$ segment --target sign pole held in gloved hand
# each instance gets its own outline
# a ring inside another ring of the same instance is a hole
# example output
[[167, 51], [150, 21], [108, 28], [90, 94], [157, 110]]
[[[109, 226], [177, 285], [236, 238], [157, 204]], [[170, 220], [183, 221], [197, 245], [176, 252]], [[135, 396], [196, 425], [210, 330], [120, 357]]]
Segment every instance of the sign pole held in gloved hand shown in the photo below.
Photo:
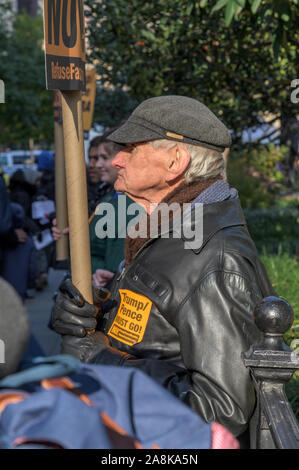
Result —
[[[61, 94], [59, 90], [54, 90], [54, 128], [55, 150], [55, 189], [56, 211], [56, 227], [61, 231], [68, 226], [67, 202], [66, 185], [65, 159], [64, 152], [64, 144], [62, 120], [62, 111]], [[69, 256], [68, 234], [63, 234], [56, 242], [56, 260], [59, 261], [67, 260]]]
[[84, 154], [84, 147], [81, 92], [85, 90], [85, 34], [83, 0], [74, 1], [70, 0], [44, 0], [44, 20], [47, 88], [61, 91], [64, 142], [66, 179], [69, 231], [71, 268], [72, 281], [87, 301], [92, 303], [91, 270], [86, 179], [86, 170]]

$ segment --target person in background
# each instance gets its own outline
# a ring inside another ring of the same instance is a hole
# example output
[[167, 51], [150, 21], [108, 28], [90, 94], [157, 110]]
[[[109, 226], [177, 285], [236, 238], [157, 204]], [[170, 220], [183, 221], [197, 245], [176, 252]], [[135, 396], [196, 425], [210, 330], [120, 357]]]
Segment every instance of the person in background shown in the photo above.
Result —
[[36, 266], [35, 251], [31, 237], [24, 230], [25, 217], [23, 208], [19, 204], [11, 203], [9, 197], [4, 181], [0, 175], [0, 275], [8, 281], [16, 290], [24, 302], [28, 289], [34, 286], [35, 274]]
[[[15, 246], [12, 247], [6, 246], [3, 252], [2, 266], [2, 270], [1, 274], [5, 280], [9, 282], [15, 289], [23, 301], [25, 301], [27, 297], [27, 290], [35, 288], [36, 272], [36, 251], [31, 237], [27, 234], [22, 241]], [[12, 215], [12, 222], [14, 230], [24, 230], [25, 217], [23, 208], [19, 204], [11, 203]]]
[[[113, 183], [109, 182], [103, 173], [102, 163], [101, 157], [103, 148], [103, 144], [106, 145], [112, 143], [105, 138], [117, 128], [113, 128], [106, 131], [103, 135], [95, 137], [90, 141], [88, 154], [87, 177], [88, 206], [89, 216], [91, 216], [99, 203], [106, 194], [113, 189]], [[108, 145], [108, 153], [110, 148]]]
[[55, 201], [55, 167], [54, 156], [52, 152], [44, 150], [39, 154], [38, 159], [38, 169], [42, 174], [37, 192], [37, 196], [43, 196], [47, 199]]
[[[10, 193], [12, 201], [22, 206], [24, 210], [24, 223], [23, 227], [25, 231], [30, 237], [39, 236], [44, 227], [39, 224], [38, 220], [32, 220], [32, 203], [39, 199], [44, 200], [52, 195], [52, 189], [47, 186], [51, 180], [53, 164], [53, 155], [49, 152], [42, 152], [39, 159], [40, 172], [31, 168], [25, 168], [17, 170], [12, 176], [10, 182]], [[35, 256], [36, 270], [36, 278], [34, 288], [41, 291], [45, 286], [47, 282], [47, 275], [49, 263], [50, 253], [48, 254], [45, 248], [41, 250], [36, 250]]]
[[4, 180], [7, 187], [9, 187], [10, 177], [10, 175], [9, 175], [3, 171], [3, 170], [0, 166], [0, 176], [2, 176], [3, 180]]
[[100, 201], [102, 197], [110, 188], [109, 183], [102, 182], [100, 169], [96, 166], [97, 162], [98, 148], [102, 141], [102, 136], [97, 136], [91, 140], [89, 144], [88, 156], [87, 173], [87, 185], [88, 205], [89, 217], [93, 213], [97, 205]]
[[24, 168], [18, 170], [14, 172], [10, 179], [9, 190], [10, 188], [10, 197], [11, 201], [15, 203], [20, 205], [24, 210], [24, 229], [30, 236], [34, 236], [39, 232], [39, 228], [32, 218], [32, 203], [37, 193], [37, 191], [42, 176], [42, 172], [35, 170], [31, 168]]
[[[95, 286], [104, 286], [112, 279], [120, 263], [124, 257], [124, 244], [125, 238], [118, 238], [116, 233], [115, 238], [99, 238], [97, 235], [96, 227], [102, 216], [97, 214], [96, 211], [90, 216], [90, 233], [91, 259], [93, 278], [93, 282]], [[122, 146], [108, 140], [108, 137], [113, 130], [109, 130], [98, 139], [97, 152], [93, 151], [89, 160], [94, 162], [91, 166], [89, 171], [92, 175], [97, 173], [101, 179], [102, 185], [105, 184], [107, 188], [105, 193], [101, 196], [100, 203], [108, 203], [113, 206], [115, 217], [115, 226], [118, 226], [118, 213], [119, 193], [116, 192], [113, 185], [117, 178], [118, 170], [113, 167], [111, 163], [116, 154], [122, 149]], [[126, 197], [126, 208], [133, 202], [130, 198]]]
[[[42, 174], [35, 198], [35, 201], [45, 201], [49, 200], [55, 202], [55, 160], [52, 152], [44, 150], [38, 155], [38, 169]], [[38, 274], [36, 284], [36, 290], [43, 290], [48, 281], [48, 270], [53, 264], [55, 257], [55, 247], [54, 243], [52, 243], [41, 249], [37, 250]], [[38, 223], [41, 232], [46, 229], [51, 229], [50, 213], [44, 220], [39, 219]]]
[[[113, 130], [109, 130], [101, 136], [95, 138], [92, 142], [89, 152], [89, 160], [88, 171], [90, 179], [95, 183], [101, 181], [101, 183], [98, 187], [97, 199], [100, 203], [110, 203], [113, 208], [116, 219], [115, 226], [118, 226], [118, 198], [119, 194], [114, 189], [113, 185], [117, 177], [118, 171], [111, 164], [114, 157], [123, 147], [108, 140], [108, 137]], [[97, 214], [95, 209], [89, 218], [89, 223], [91, 254], [91, 261], [93, 277], [93, 284], [96, 286], [105, 286], [113, 277], [120, 263], [124, 258], [124, 246], [125, 238], [118, 238], [117, 236], [113, 238], [98, 238], [96, 231], [96, 226], [102, 216]], [[56, 228], [56, 220], [54, 220], [52, 231], [54, 239], [57, 240], [61, 236], [61, 231]], [[125, 197], [126, 209], [134, 202], [128, 197], [123, 195]], [[127, 216], [127, 223], [134, 216]], [[68, 233], [68, 227], [62, 231], [62, 233]]]
[[0, 173], [0, 275], [2, 271], [3, 257], [4, 249], [8, 246], [15, 247], [19, 242], [21, 243], [26, 240], [26, 234], [23, 230], [15, 229], [13, 226], [12, 215], [12, 211], [9, 197], [6, 185], [4, 179]]

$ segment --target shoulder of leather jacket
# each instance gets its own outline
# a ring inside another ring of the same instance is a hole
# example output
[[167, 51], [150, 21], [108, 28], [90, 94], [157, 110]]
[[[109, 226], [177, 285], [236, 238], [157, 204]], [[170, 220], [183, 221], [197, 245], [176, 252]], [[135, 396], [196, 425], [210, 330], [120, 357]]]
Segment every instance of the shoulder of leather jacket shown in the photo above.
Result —
[[[184, 237], [178, 238], [159, 238], [155, 240], [138, 256], [131, 262], [126, 274], [126, 283], [134, 290], [141, 291], [150, 298], [159, 307], [164, 310], [163, 305], [168, 306], [173, 300], [178, 305], [189, 293], [198, 284], [210, 273], [218, 271], [234, 274], [239, 274], [253, 290], [260, 292], [262, 287], [257, 284], [257, 271], [265, 277], [265, 286], [264, 290], [269, 291], [272, 287], [266, 278], [266, 274], [261, 266], [255, 246], [249, 235], [244, 217], [238, 200], [233, 200], [208, 205], [204, 212], [203, 227], [203, 243], [199, 249], [188, 248], [185, 244]], [[220, 216], [216, 216], [219, 210]]]

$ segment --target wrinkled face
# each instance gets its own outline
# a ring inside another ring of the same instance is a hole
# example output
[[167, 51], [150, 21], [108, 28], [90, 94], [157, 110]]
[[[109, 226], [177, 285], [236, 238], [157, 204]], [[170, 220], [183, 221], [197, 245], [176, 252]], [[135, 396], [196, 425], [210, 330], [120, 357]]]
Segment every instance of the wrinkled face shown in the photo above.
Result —
[[92, 183], [96, 183], [105, 182], [113, 184], [117, 176], [117, 171], [111, 164], [114, 155], [110, 155], [107, 151], [107, 147], [110, 144], [105, 144], [103, 143], [96, 147], [92, 147], [89, 152], [89, 157], [88, 170], [90, 179]]
[[116, 191], [123, 191], [134, 199], [145, 199], [154, 203], [160, 195], [168, 186], [165, 180], [168, 160], [167, 155], [167, 150], [162, 148], [154, 149], [149, 141], [144, 143], [129, 144], [115, 156], [112, 162], [113, 167], [118, 168], [118, 175], [114, 185]]

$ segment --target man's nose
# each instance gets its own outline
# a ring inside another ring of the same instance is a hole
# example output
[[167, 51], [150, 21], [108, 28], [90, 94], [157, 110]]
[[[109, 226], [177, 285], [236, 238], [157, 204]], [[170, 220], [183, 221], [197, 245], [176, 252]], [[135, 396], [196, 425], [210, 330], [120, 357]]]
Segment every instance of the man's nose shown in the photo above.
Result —
[[116, 154], [111, 163], [112, 167], [117, 168], [123, 168], [125, 165], [126, 158], [127, 154], [127, 152], [123, 150], [121, 150]]

